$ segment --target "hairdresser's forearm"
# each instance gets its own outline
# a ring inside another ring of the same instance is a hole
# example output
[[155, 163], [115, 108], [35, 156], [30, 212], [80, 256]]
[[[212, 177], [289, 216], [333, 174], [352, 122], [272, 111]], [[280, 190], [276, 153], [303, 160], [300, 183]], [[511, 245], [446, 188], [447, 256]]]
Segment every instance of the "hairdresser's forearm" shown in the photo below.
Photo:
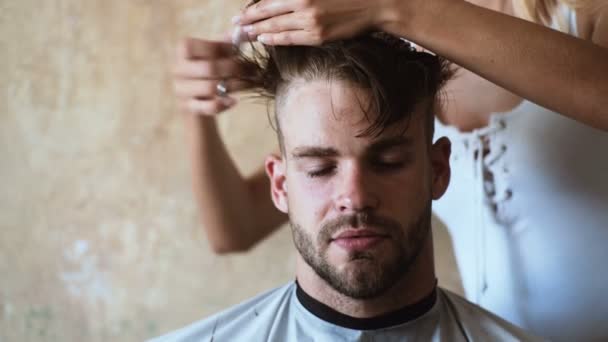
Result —
[[193, 115], [185, 115], [189, 152], [191, 161], [193, 186], [196, 199], [200, 211], [199, 215], [211, 246], [216, 253], [224, 253], [247, 249], [250, 244], [248, 233], [252, 228], [252, 205], [246, 180], [242, 177], [228, 153], [222, 141], [217, 128], [216, 118], [212, 117]]
[[[387, 1], [394, 5], [392, 14], [403, 15], [387, 27], [395, 33], [401, 35], [477, 74], [527, 99], [579, 121], [608, 131], [608, 49], [528, 22], [461, 1], [448, 0], [420, 1], [413, 0], [403, 1]], [[416, 3], [425, 10], [414, 11], [406, 7]]]

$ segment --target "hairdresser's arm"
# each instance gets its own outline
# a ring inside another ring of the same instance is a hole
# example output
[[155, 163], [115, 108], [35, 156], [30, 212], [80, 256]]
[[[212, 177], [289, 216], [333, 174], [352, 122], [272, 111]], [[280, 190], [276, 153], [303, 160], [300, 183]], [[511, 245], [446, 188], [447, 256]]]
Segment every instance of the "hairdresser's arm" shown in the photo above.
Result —
[[461, 1], [442, 0], [438, 1], [414, 1], [421, 7], [417, 12], [408, 7], [410, 1], [392, 1], [397, 10], [386, 12], [384, 24], [386, 29], [395, 34], [404, 36], [516, 94], [576, 120], [603, 130], [608, 130], [608, 5], [596, 18], [594, 28], [586, 41], [522, 20]]
[[203, 116], [185, 115], [187, 125], [193, 187], [200, 213], [202, 223], [213, 251], [220, 254], [246, 251], [278, 228], [286, 219], [285, 215], [276, 209], [273, 204], [269, 192], [270, 186], [268, 178], [262, 169], [249, 178], [244, 178], [239, 172], [227, 151], [218, 132], [215, 118]]
[[[587, 41], [575, 38], [544, 27], [459, 0], [382, 0], [376, 1], [354, 0], [264, 0], [248, 8], [240, 16], [237, 23], [247, 26], [253, 23], [252, 30], [254, 35], [260, 37], [266, 45], [316, 45], [325, 41], [347, 38], [370, 28], [380, 29], [404, 37], [525, 98], [576, 120], [608, 131], [608, 10], [606, 5], [595, 17], [593, 27]], [[606, 0], [595, 0], [602, 3], [606, 4]]]
[[241, 71], [231, 58], [231, 45], [222, 43], [195, 39], [188, 39], [181, 43], [178, 50], [174, 79], [176, 95], [183, 113], [187, 135], [192, 172], [192, 182], [201, 220], [211, 246], [216, 253], [223, 253], [245, 251], [279, 227], [287, 219], [273, 206], [269, 192], [270, 187], [266, 175], [261, 171], [250, 178], [243, 178], [228, 153], [219, 134], [215, 117], [235, 104], [235, 100], [230, 97], [222, 98], [215, 95], [215, 88], [219, 79], [226, 79], [229, 90], [234, 91], [246, 88], [244, 84], [233, 78]]

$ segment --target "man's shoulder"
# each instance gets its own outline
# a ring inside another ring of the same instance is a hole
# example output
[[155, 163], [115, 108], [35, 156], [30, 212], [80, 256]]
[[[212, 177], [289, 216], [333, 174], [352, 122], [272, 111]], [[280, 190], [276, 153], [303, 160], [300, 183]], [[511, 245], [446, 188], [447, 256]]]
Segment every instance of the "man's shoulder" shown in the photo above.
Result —
[[149, 341], [150, 342], [173, 342], [208, 341], [213, 340], [213, 336], [217, 340], [235, 340], [242, 337], [243, 338], [261, 336], [265, 333], [264, 325], [270, 325], [281, 316], [276, 314], [288, 306], [291, 297], [295, 291], [295, 283], [291, 282], [283, 286], [268, 291], [252, 298], [244, 302], [189, 325], [180, 329]]
[[473, 340], [499, 340], [504, 341], [508, 340], [529, 341], [542, 341], [542, 339], [533, 335], [492, 313], [458, 295], [444, 289], [440, 289], [439, 294], [444, 306], [445, 313], [450, 315], [458, 322], [459, 328], [464, 334]]

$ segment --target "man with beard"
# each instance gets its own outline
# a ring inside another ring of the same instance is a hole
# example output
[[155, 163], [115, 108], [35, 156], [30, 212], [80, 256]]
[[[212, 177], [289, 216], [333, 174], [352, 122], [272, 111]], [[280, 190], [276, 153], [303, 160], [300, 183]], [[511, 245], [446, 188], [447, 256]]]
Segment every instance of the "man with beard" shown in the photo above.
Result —
[[275, 100], [275, 122], [281, 154], [268, 156], [265, 165], [271, 185], [271, 195], [276, 208], [289, 215], [294, 243], [298, 252], [295, 281], [163, 337], [158, 341], [360, 341], [447, 340], [452, 341], [527, 340], [534, 339], [509, 323], [456, 295], [438, 287], [434, 271], [432, 234], [430, 229], [432, 200], [440, 198], [448, 186], [450, 175], [450, 142], [445, 137], [432, 142], [434, 115], [439, 105], [439, 91], [451, 74], [447, 64], [439, 57], [412, 49], [406, 42], [380, 32], [316, 47], [287, 47], [267, 48], [267, 54], [253, 59], [243, 58], [244, 70], [250, 70], [248, 81], [263, 95]]

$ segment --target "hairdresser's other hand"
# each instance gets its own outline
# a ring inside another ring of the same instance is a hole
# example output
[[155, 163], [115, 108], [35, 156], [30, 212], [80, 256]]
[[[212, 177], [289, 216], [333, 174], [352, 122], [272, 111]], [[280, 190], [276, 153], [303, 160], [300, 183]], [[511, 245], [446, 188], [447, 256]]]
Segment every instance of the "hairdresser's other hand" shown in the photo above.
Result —
[[174, 90], [181, 108], [183, 112], [200, 115], [213, 115], [221, 113], [236, 104], [236, 99], [229, 96], [219, 96], [217, 92], [217, 84], [223, 81], [229, 93], [247, 88], [247, 83], [238, 79], [242, 77], [243, 71], [238, 62], [231, 43], [191, 38], [186, 38], [181, 41], [178, 46], [173, 70]]
[[233, 18], [233, 23], [240, 26], [252, 38], [256, 38], [261, 42], [268, 45], [319, 45], [325, 42], [352, 37], [367, 30], [375, 28], [379, 22], [380, 10], [379, 1], [365, 0], [262, 0], [257, 3], [248, 7], [241, 13]]

